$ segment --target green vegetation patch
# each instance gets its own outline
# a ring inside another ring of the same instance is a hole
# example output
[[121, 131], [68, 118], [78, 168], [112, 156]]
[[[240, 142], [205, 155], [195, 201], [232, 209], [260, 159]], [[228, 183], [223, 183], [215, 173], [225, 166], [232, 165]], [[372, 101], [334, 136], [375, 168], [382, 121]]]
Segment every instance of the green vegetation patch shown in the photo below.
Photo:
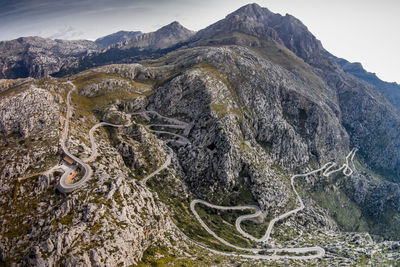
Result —
[[71, 98], [72, 104], [78, 105], [83, 114], [90, 112], [102, 110], [112, 104], [114, 100], [126, 101], [143, 95], [135, 93], [128, 92], [122, 89], [116, 89], [111, 93], [89, 98], [81, 95], [77, 93], [73, 93]]
[[[172, 266], [175, 262], [177, 258], [177, 256], [173, 254], [171, 255], [169, 252], [168, 248], [165, 247], [161, 245], [152, 245], [145, 250], [143, 254], [141, 262], [136, 266]], [[188, 266], [193, 266], [193, 264], [189, 264]]]
[[90, 84], [99, 83], [105, 79], [123, 79], [122, 77], [117, 74], [101, 72], [87, 72], [89, 73], [85, 73], [82, 75], [78, 75], [77, 77], [73, 77], [75, 78], [73, 82], [77, 88], [79, 90]]
[[249, 240], [245, 238], [237, 231], [235, 226], [235, 222], [238, 217], [242, 215], [249, 214], [252, 210], [244, 211], [224, 211], [213, 209], [201, 204], [196, 205], [196, 210], [199, 215], [210, 229], [220, 237], [230, 243], [242, 247], [250, 248], [257, 246], [254, 242]]
[[[28, 81], [20, 84], [11, 85], [7, 90], [0, 92], [0, 99], [7, 97], [11, 97], [16, 95], [24, 91], [29, 88], [32, 83], [32, 81]], [[14, 81], [12, 80], [7, 80], [7, 83], [11, 83]]]
[[[320, 183], [317, 187], [313, 188], [309, 193], [314, 200], [323, 208], [327, 210], [332, 218], [336, 221], [341, 228], [346, 231], [368, 231], [369, 229], [368, 224], [363, 216], [362, 212], [358, 205], [351, 199], [347, 196], [343, 189], [325, 181]], [[332, 178], [334, 182], [338, 179], [344, 179], [343, 175], [336, 175]]]
[[171, 179], [169, 174], [155, 176], [146, 183], [154, 191], [156, 191], [161, 201], [168, 206], [169, 209], [172, 214], [171, 218], [179, 229], [190, 238], [211, 248], [222, 251], [233, 251], [233, 249], [222, 244], [207, 232], [200, 224], [190, 210], [190, 204], [191, 200], [176, 192], [183, 192], [182, 184], [178, 183], [175, 179]]

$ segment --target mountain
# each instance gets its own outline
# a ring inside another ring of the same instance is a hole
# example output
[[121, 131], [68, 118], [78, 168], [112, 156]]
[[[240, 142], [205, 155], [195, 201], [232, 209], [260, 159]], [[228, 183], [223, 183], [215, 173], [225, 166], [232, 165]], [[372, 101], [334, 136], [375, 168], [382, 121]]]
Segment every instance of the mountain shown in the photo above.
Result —
[[[290, 15], [282, 16], [253, 3], [242, 8], [195, 34], [175, 22], [153, 33], [142, 34], [80, 58], [74, 68], [65, 68], [61, 78], [49, 77], [37, 79], [0, 80], [0, 263], [12, 265], [122, 266], [183, 265], [219, 266], [258, 265], [395, 266], [400, 259], [400, 138], [400, 113], [376, 87], [350, 73], [330, 55], [300, 21]], [[111, 64], [126, 61], [133, 64]]]
[[[232, 34], [239, 33], [259, 38], [252, 43], [253, 40], [248, 40], [248, 45], [257, 45], [257, 41], [274, 41], [279, 44], [284, 45], [298, 56], [307, 62], [320, 55], [322, 51], [322, 45], [308, 30], [306, 26], [300, 21], [294, 17], [288, 14], [285, 16], [273, 13], [266, 8], [262, 8], [256, 4], [251, 4], [245, 6], [230, 14], [224, 19], [200, 31], [194, 36], [193, 40], [202, 40], [199, 42], [218, 43], [229, 42]], [[241, 41], [244, 39], [237, 38]]]
[[346, 72], [364, 81], [377, 88], [388, 100], [393, 106], [400, 110], [400, 85], [394, 82], [391, 83], [383, 81], [377, 77], [375, 73], [368, 72], [362, 67], [361, 63], [351, 63], [344, 59], [338, 58], [332, 56], [337, 64]]
[[95, 42], [99, 47], [106, 48], [117, 43], [131, 39], [143, 33], [139, 31], [118, 31], [118, 32], [99, 38], [95, 40]]
[[58, 71], [63, 67], [75, 65], [78, 58], [94, 51], [97, 49], [97, 45], [91, 41], [81, 40], [76, 41], [54, 40], [37, 37], [23, 37], [18, 39], [10, 41], [4, 41], [0, 42], [0, 63], [1, 69], [0, 74], [0, 78], [16, 78], [33, 77], [37, 78], [46, 76]]
[[141, 34], [131, 39], [114, 44], [103, 50], [92, 53], [81, 58], [76, 66], [67, 66], [58, 72], [53, 74], [53, 76], [61, 77], [69, 74], [74, 73], [94, 67], [108, 64], [125, 63], [132, 63], [147, 59], [158, 58], [180, 47], [193, 36], [193, 32], [185, 28], [177, 22], [174, 22], [165, 26], [154, 32]]
[[54, 40], [38, 37], [25, 37], [10, 41], [4, 41], [0, 42], [0, 65], [1, 67], [0, 78], [19, 78], [32, 77], [36, 78], [45, 77], [51, 75], [61, 75], [95, 66], [114, 63], [128, 60], [132, 58], [136, 60], [151, 57], [156, 57], [166, 53], [161, 50], [165, 50], [181, 42], [183, 42], [193, 35], [193, 32], [185, 28], [177, 22], [174, 22], [165, 26], [154, 32], [148, 33], [121, 31], [98, 39], [94, 42], [85, 40], [72, 41], [58, 40]]
[[178, 22], [175, 21], [161, 28], [154, 32], [141, 34], [136, 36], [132, 39], [126, 41], [121, 44], [117, 45], [117, 47], [122, 49], [135, 48], [150, 50], [154, 50], [163, 49], [170, 47], [186, 40], [192, 36], [194, 32], [189, 30], [184, 27]]

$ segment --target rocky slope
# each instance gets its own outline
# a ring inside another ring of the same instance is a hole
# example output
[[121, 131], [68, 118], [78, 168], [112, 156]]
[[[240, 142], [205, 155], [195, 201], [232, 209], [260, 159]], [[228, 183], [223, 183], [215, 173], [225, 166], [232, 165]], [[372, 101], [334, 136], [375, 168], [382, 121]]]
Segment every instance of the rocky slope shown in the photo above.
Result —
[[391, 83], [383, 81], [377, 77], [375, 73], [371, 73], [367, 71], [362, 67], [361, 63], [351, 63], [344, 59], [339, 58], [332, 56], [336, 63], [342, 68], [344, 72], [348, 73], [364, 81], [377, 88], [388, 100], [393, 106], [400, 110], [400, 85], [395, 82]]
[[54, 75], [61, 77], [69, 74], [78, 72], [96, 66], [119, 63], [131, 63], [146, 59], [157, 58], [182, 46], [194, 33], [191, 31], [185, 28], [177, 22], [174, 22], [165, 26], [154, 32], [139, 34], [132, 38], [113, 44], [105, 49], [81, 58], [76, 66], [67, 66]]
[[[271, 12], [266, 8], [262, 8], [256, 4], [251, 4], [245, 6], [230, 14], [224, 19], [198, 32], [193, 38], [196, 44], [221, 42], [222, 43], [231, 43], [233, 40], [230, 34], [235, 33], [241, 33], [259, 38], [253, 42], [249, 41], [247, 44], [253, 46], [258, 46], [261, 40], [274, 41], [285, 46], [299, 57], [303, 59], [307, 62], [315, 60], [321, 53], [322, 46], [318, 40], [310, 33], [305, 25], [300, 21], [294, 17], [288, 14], [284, 16]], [[238, 38], [238, 42], [245, 41]]]
[[51, 75], [60, 75], [78, 70], [82, 70], [90, 67], [118, 62], [132, 58], [144, 56], [160, 55], [157, 51], [166, 49], [186, 40], [195, 33], [185, 28], [177, 22], [174, 22], [165, 26], [154, 32], [147, 33], [143, 33], [136, 31], [131, 32], [121, 31], [98, 39], [94, 42], [86, 40], [69, 41], [63, 40], [54, 40], [38, 37], [24, 37], [14, 40], [0, 42], [0, 79], [5, 78], [19, 78], [32, 77], [36, 78], [45, 77]]
[[[397, 159], [400, 145], [397, 140], [397, 130], [400, 126], [399, 114], [382, 94], [374, 87], [344, 73], [326, 53], [320, 43], [307, 29], [300, 21], [289, 15], [283, 16], [270, 12], [267, 8], [262, 8], [255, 3], [244, 7], [229, 15], [224, 19], [198, 32], [193, 38], [193, 46], [197, 45], [236, 44], [249, 47], [272, 60], [276, 63], [288, 69], [302, 77], [315, 82], [310, 86], [327, 91], [329, 100], [333, 94], [337, 99], [335, 110], [350, 135], [353, 146], [358, 146], [367, 163], [385, 173], [391, 173], [396, 182], [399, 175], [398, 170], [400, 163]], [[310, 65], [305, 65], [289, 52], [293, 52]], [[331, 107], [330, 101], [325, 101]], [[391, 136], [386, 138], [381, 136]]]
[[0, 74], [0, 78], [6, 78], [43, 77], [59, 71], [62, 67], [71, 66], [77, 63], [78, 58], [97, 49], [97, 45], [93, 42], [84, 40], [78, 41], [74, 41], [54, 40], [37, 37], [25, 37], [10, 41], [4, 41], [0, 42], [0, 63], [1, 69]]
[[140, 49], [153, 50], [164, 49], [170, 47], [186, 40], [190, 38], [194, 33], [193, 31], [189, 30], [184, 27], [178, 22], [175, 21], [163, 27], [154, 32], [137, 35], [135, 37], [120, 44], [116, 46], [123, 49], [126, 49], [134, 47]]
[[[1, 208], [1, 236], [0, 251], [1, 259], [7, 263], [16, 262], [26, 265], [93, 265], [136, 264], [141, 258], [144, 250], [151, 244], [158, 242], [168, 246], [169, 240], [164, 236], [165, 231], [171, 230], [165, 207], [159, 203], [153, 194], [132, 177], [132, 172], [126, 167], [117, 147], [111, 146], [106, 129], [97, 136], [103, 156], [94, 163], [95, 172], [93, 180], [79, 193], [67, 196], [56, 193], [54, 189], [60, 174], [41, 174], [15, 185], [16, 178], [23, 173], [37, 173], [44, 170], [60, 160], [60, 153], [58, 143], [60, 133], [59, 128], [63, 122], [64, 96], [67, 89], [61, 82], [46, 80], [45, 84], [35, 83], [20, 93], [3, 95], [1, 105], [1, 134], [8, 139], [2, 139]], [[149, 166], [163, 161], [163, 145], [140, 127], [135, 127], [116, 134], [134, 136], [139, 142], [129, 138], [129, 143], [136, 155], [140, 155], [138, 151], [153, 149], [155, 152], [149, 161], [145, 161], [139, 156], [134, 158], [134, 166], [144, 172]], [[88, 153], [88, 147], [83, 140], [87, 126], [97, 120], [93, 115], [88, 115], [82, 106], [78, 106], [74, 112], [73, 118], [79, 119], [72, 122], [70, 148], [75, 154]], [[106, 119], [113, 114], [119, 116], [111, 106], [102, 116]], [[128, 142], [124, 139], [119, 139], [124, 145]], [[17, 226], [14, 221], [20, 221]]]
[[[233, 226], [237, 217], [246, 213], [235, 211], [217, 211], [200, 205], [196, 209], [209, 227], [222, 238], [239, 247], [266, 249], [259, 254], [269, 255], [268, 247], [282, 248], [321, 246], [326, 256], [307, 261], [295, 259], [291, 253], [283, 253], [286, 258], [275, 260], [277, 265], [390, 265], [399, 261], [400, 190], [399, 186], [400, 114], [375, 87], [346, 73], [325, 53], [321, 44], [301, 22], [289, 15], [282, 16], [253, 4], [242, 8], [194, 35], [175, 23], [159, 31], [160, 35], [150, 34], [117, 44], [114, 51], [131, 45], [137, 51], [146, 47], [158, 50], [186, 40], [186, 45], [159, 58], [134, 64], [107, 65], [68, 76], [68, 80], [78, 87], [71, 97], [73, 111], [67, 145], [71, 153], [84, 160], [91, 154], [90, 128], [101, 121], [124, 125], [131, 121], [128, 127], [102, 127], [95, 132], [98, 155], [90, 164], [94, 174], [85, 186], [66, 196], [56, 192], [56, 182], [62, 173], [42, 173], [62, 160], [59, 142], [65, 122], [67, 92], [72, 89], [63, 78], [49, 78], [37, 80], [1, 81], [0, 116], [1, 151], [0, 208], [0, 258], [3, 262], [30, 265], [87, 265], [98, 266], [144, 264], [199, 265], [265, 265], [273, 262], [223, 254], [228, 253], [245, 254], [223, 244], [205, 231], [190, 211], [190, 202], [196, 198], [227, 206], [255, 204], [262, 210], [262, 217], [243, 223], [243, 230], [255, 236], [262, 237], [271, 219], [298, 206], [290, 179], [291, 175], [316, 169], [331, 161], [342, 165], [349, 151], [355, 147], [359, 149], [353, 163], [349, 165], [353, 173], [347, 177], [341, 173], [326, 177], [318, 173], [298, 180], [295, 185], [305, 203], [305, 209], [276, 224], [268, 244], [258, 244], [240, 235]], [[172, 163], [146, 181], [147, 176], [164, 164], [169, 157]], [[34, 174], [30, 179], [16, 179]], [[158, 116], [145, 110], [157, 111]]]

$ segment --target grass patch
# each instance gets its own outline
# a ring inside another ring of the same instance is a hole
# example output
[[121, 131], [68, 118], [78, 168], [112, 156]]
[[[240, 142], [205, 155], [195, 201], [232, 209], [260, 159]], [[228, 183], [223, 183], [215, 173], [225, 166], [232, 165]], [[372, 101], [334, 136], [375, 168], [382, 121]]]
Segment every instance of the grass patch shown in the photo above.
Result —
[[256, 246], [255, 243], [245, 238], [237, 231], [235, 226], [235, 222], [238, 217], [242, 215], [249, 214], [250, 210], [248, 211], [224, 211], [213, 209], [201, 204], [196, 205], [196, 210], [205, 223], [209, 226], [208, 227], [220, 237], [232, 244], [242, 247], [250, 248]]
[[122, 79], [122, 77], [116, 74], [111, 73], [99, 72], [89, 72], [82, 75], [79, 75], [75, 77], [73, 82], [77, 88], [79, 90], [80, 90], [84, 87], [91, 84], [98, 83], [105, 79]]
[[[332, 218], [336, 221], [341, 228], [346, 231], [368, 231], [369, 229], [368, 225], [364, 218], [361, 210], [355, 202], [350, 199], [340, 187], [335, 186], [331, 183], [321, 182], [318, 186], [312, 189], [309, 193], [314, 200], [323, 208], [327, 210]], [[343, 179], [343, 176], [340, 174], [333, 177], [333, 182], [337, 179]]]
[[59, 219], [58, 218], [58, 222], [64, 225], [68, 226], [72, 226], [73, 217], [74, 217], [72, 212], [68, 213], [68, 214], [64, 216]]
[[169, 178], [168, 174], [155, 176], [146, 183], [153, 191], [156, 191], [161, 201], [168, 206], [169, 209], [172, 214], [171, 218], [177, 226], [185, 235], [198, 242], [217, 250], [224, 251], [233, 251], [233, 249], [222, 244], [207, 232], [203, 228], [194, 216], [190, 210], [190, 206], [191, 198], [184, 198], [181, 194], [177, 193], [183, 191], [182, 185], [173, 179]]
[[3, 99], [1, 98], [11, 97], [23, 92], [24, 91], [28, 89], [32, 83], [31, 79], [25, 82], [19, 82], [15, 83], [15, 80], [7, 80], [3, 83], [10, 83], [9, 88], [1, 92], [0, 93], [0, 98]]
[[[137, 266], [141, 267], [148, 266], [172, 266], [175, 261], [177, 258], [177, 256], [173, 254], [169, 254], [169, 249], [161, 245], [153, 245], [149, 247], [144, 251], [143, 256], [141, 262], [139, 262]], [[193, 264], [189, 264], [185, 266], [194, 266]]]
[[116, 90], [109, 94], [100, 95], [95, 97], [86, 97], [76, 93], [72, 93], [72, 100], [71, 98], [72, 104], [77, 104], [79, 108], [82, 112], [84, 116], [86, 114], [89, 112], [100, 111], [107, 107], [111, 104], [116, 100], [125, 101], [142, 96], [141, 94], [127, 92], [121, 89], [122, 90]]

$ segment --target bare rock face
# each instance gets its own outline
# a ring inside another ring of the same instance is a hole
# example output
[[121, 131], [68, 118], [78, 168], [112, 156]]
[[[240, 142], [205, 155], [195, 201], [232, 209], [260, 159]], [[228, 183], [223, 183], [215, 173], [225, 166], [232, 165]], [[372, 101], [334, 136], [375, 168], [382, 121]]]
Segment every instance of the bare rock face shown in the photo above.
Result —
[[178, 22], [175, 21], [165, 26], [154, 32], [141, 34], [134, 37], [128, 40], [118, 43], [117, 47], [124, 49], [135, 47], [135, 48], [152, 50], [163, 49], [170, 47], [180, 42], [188, 40], [195, 32], [189, 30], [184, 27]]
[[333, 60], [338, 64], [338, 66], [342, 68], [344, 72], [348, 73], [364, 81], [377, 88], [388, 100], [393, 106], [400, 110], [400, 85], [395, 82], [386, 82], [378, 78], [375, 73], [372, 73], [365, 70], [362, 65], [358, 62], [351, 63], [344, 59], [338, 58], [332, 55], [330, 55]]
[[[159, 110], [168, 116], [179, 117], [193, 125], [190, 136], [194, 145], [179, 149], [179, 156], [186, 179], [195, 194], [210, 199], [223, 192], [228, 192], [241, 183], [239, 177], [247, 176], [260, 205], [269, 214], [284, 208], [292, 197], [289, 185], [284, 183], [279, 175], [271, 168], [272, 162], [278, 162], [287, 169], [296, 167], [306, 163], [312, 159], [322, 163], [337, 156], [348, 149], [349, 138], [336, 116], [335, 104], [324, 104], [330, 101], [322, 94], [308, 89], [289, 72], [257, 57], [248, 50], [235, 46], [222, 48], [206, 48], [188, 51], [174, 62], [176, 65], [195, 66], [182, 73], [158, 89], [149, 99], [149, 109]], [[260, 168], [260, 163], [270, 167]]]
[[24, 138], [36, 135], [39, 133], [45, 128], [49, 130], [56, 130], [55, 125], [57, 125], [59, 117], [59, 107], [55, 102], [53, 95], [47, 91], [33, 86], [27, 90], [19, 94], [4, 99], [0, 103], [0, 134], [5, 135], [14, 134], [18, 134]]
[[400, 187], [398, 184], [385, 181], [378, 181], [374, 180], [372, 176], [368, 174], [359, 174], [351, 177], [351, 183], [349, 183], [348, 188], [352, 193], [354, 200], [362, 207], [367, 211], [369, 215], [379, 218], [383, 215], [385, 208], [390, 206], [399, 212], [399, 208], [398, 204], [400, 200]]
[[98, 47], [93, 42], [84, 40], [77, 41], [52, 40], [39, 37], [25, 37], [10, 41], [4, 41], [0, 42], [0, 63], [1, 69], [0, 74], [0, 78], [4, 78], [43, 77], [59, 71], [61, 67], [72, 66], [77, 63], [78, 58], [88, 53], [95, 51]]
[[[305, 25], [298, 19], [288, 14], [285, 16], [271, 12], [267, 8], [263, 8], [256, 4], [249, 4], [228, 15], [227, 17], [198, 32], [192, 39], [199, 44], [210, 43], [239, 43], [254, 46], [259, 46], [261, 40], [273, 41], [284, 45], [298, 56], [308, 62], [313, 61], [320, 56], [323, 50], [322, 46], [318, 40], [310, 33]], [[235, 33], [240, 33], [259, 38], [259, 40], [244, 40], [247, 38], [233, 38], [228, 36]]]
[[118, 79], [104, 79], [99, 83], [91, 84], [84, 87], [80, 92], [83, 96], [90, 97], [92, 97], [99, 96], [101, 92], [101, 94], [107, 94], [114, 93], [112, 92], [116, 89], [122, 88], [127, 90], [125, 91], [133, 91], [134, 87], [127, 81], [122, 80]]
[[385, 173], [388, 180], [392, 180], [396, 182], [400, 182], [400, 140], [397, 138], [400, 127], [400, 114], [376, 89], [349, 76], [345, 76], [338, 89], [339, 99], [343, 115], [342, 119], [348, 133], [350, 134], [352, 143], [360, 148], [360, 153], [368, 164], [370, 166], [380, 172]]

